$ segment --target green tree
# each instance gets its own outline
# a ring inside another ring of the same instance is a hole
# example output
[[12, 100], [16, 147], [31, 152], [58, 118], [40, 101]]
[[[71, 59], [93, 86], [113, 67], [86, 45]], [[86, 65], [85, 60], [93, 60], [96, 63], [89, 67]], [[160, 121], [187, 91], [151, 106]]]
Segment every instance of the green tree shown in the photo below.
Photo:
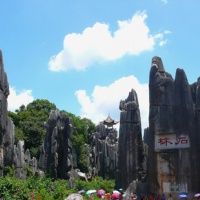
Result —
[[55, 110], [56, 109], [56, 105], [52, 103], [51, 104], [48, 100], [38, 99], [27, 105], [27, 110], [30, 111], [37, 111], [39, 115], [40, 114], [43, 114], [47, 116], [49, 116], [49, 114], [51, 110]]
[[89, 142], [88, 137], [91, 132], [95, 132], [96, 130], [96, 126], [91, 120], [86, 118], [82, 118], [78, 117], [71, 113], [64, 111], [62, 112], [66, 112], [67, 115], [72, 118], [73, 126], [73, 130], [72, 143], [77, 155], [77, 164], [79, 169], [83, 172], [87, 172], [89, 162], [88, 164], [87, 160], [87, 150], [85, 144]]
[[13, 121], [15, 125], [15, 131], [16, 143], [20, 140], [24, 140], [25, 142], [25, 149], [29, 149], [32, 156], [37, 157], [38, 159], [39, 154], [40, 146], [42, 143], [46, 132], [43, 128], [43, 125], [48, 119], [49, 114], [51, 110], [55, 110], [56, 108], [55, 104], [51, 103], [47, 100], [38, 99], [27, 105], [27, 107], [26, 108], [23, 104], [17, 111], [17, 113], [9, 112], [8, 113], [9, 116]]
[[[51, 103], [47, 100], [38, 99], [27, 105], [26, 108], [23, 104], [15, 113], [9, 111], [8, 114], [12, 119], [15, 125], [15, 130], [16, 144], [20, 140], [25, 140], [25, 150], [29, 148], [31, 155], [37, 158], [39, 157], [40, 147], [46, 134], [46, 130], [44, 130], [44, 124], [48, 119], [51, 110], [55, 110], [56, 108], [55, 104]], [[89, 142], [88, 137], [90, 133], [96, 131], [96, 127], [94, 123], [90, 119], [84, 118], [83, 119], [73, 114], [63, 110], [62, 112], [66, 113], [68, 117], [72, 118], [73, 130], [72, 142], [73, 146], [76, 151], [77, 155], [77, 161], [78, 167], [81, 171], [86, 172], [88, 168], [87, 157], [87, 150], [85, 144]]]

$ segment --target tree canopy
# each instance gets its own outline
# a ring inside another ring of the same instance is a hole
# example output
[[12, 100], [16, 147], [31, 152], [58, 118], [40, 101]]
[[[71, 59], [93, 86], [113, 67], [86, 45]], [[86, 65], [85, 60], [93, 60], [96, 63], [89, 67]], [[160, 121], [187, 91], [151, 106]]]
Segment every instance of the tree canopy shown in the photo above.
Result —
[[[8, 114], [12, 119], [15, 126], [15, 138], [16, 144], [20, 140], [24, 140], [25, 144], [25, 150], [28, 149], [30, 150], [31, 156], [38, 158], [40, 151], [40, 147], [44, 139], [46, 132], [44, 128], [44, 124], [48, 119], [51, 110], [57, 109], [55, 104], [49, 102], [48, 100], [38, 99], [28, 104], [27, 106], [21, 105], [19, 109], [15, 113], [9, 111]], [[96, 127], [94, 123], [89, 119], [85, 118], [81, 119], [80, 117], [63, 110], [59, 112], [65, 112], [68, 116], [72, 118], [73, 127], [73, 131], [72, 144], [76, 151], [77, 155], [77, 163], [79, 170], [86, 171], [88, 167], [86, 156], [86, 151], [85, 143], [88, 143], [88, 135], [92, 132], [96, 131]]]
[[8, 114], [11, 118], [12, 119], [15, 126], [15, 138], [17, 143], [20, 139], [25, 141], [25, 149], [29, 149], [31, 153], [32, 157], [33, 156], [38, 158], [40, 145], [42, 144], [45, 134], [45, 130], [43, 129], [43, 125], [45, 121], [47, 121], [49, 114], [50, 110], [55, 110], [56, 108], [55, 104], [51, 103], [47, 100], [38, 99], [27, 105], [28, 106], [21, 105], [19, 109], [14, 113], [9, 111]]

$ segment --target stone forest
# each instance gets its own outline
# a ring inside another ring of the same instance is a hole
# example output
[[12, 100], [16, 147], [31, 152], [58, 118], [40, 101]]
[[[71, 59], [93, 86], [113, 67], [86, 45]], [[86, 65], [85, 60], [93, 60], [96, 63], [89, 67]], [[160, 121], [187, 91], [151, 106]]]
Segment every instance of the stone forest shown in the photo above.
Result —
[[[127, 98], [119, 102], [120, 121], [117, 122], [109, 116], [97, 125], [97, 131], [91, 134], [91, 144], [85, 144], [88, 150], [86, 157], [90, 167], [87, 174], [82, 172], [77, 168], [77, 162], [76, 153], [73, 148], [71, 138], [73, 134], [73, 122], [71, 118], [57, 110], [52, 110], [49, 114], [49, 119], [44, 125], [46, 133], [43, 143], [41, 147], [39, 161], [35, 157], [31, 158], [29, 149], [24, 149], [24, 141], [19, 141], [16, 146], [14, 142], [15, 128], [12, 120], [8, 117], [7, 102], [7, 98], [9, 94], [9, 85], [7, 75], [4, 68], [2, 52], [0, 52], [0, 142], [0, 172], [2, 177], [4, 166], [15, 166], [15, 177], [25, 180], [27, 171], [23, 168], [24, 163], [32, 169], [34, 173], [40, 176], [44, 176], [45, 172], [51, 168], [53, 173], [54, 178], [60, 178], [68, 180], [71, 187], [73, 187], [74, 179], [80, 178], [89, 181], [96, 176], [100, 176], [106, 178], [114, 179], [118, 188], [123, 188], [127, 193], [126, 199], [130, 199], [129, 196], [132, 192], [140, 193], [171, 194], [177, 194], [184, 191], [193, 197], [196, 192], [200, 192], [200, 102], [200, 77], [194, 84], [189, 84], [184, 70], [178, 68], [176, 71], [175, 79], [166, 71], [160, 57], [155, 56], [150, 63], [149, 86], [149, 126], [143, 130], [144, 134], [142, 138], [140, 109], [136, 91], [133, 89], [127, 94]], [[115, 123], [119, 123], [119, 135], [114, 127]]]

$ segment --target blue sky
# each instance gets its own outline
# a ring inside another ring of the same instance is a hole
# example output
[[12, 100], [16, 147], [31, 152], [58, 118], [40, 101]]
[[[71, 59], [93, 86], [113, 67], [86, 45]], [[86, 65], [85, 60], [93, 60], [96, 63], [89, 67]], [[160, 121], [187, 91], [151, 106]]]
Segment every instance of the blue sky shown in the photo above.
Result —
[[26, 105], [36, 99], [46, 99], [55, 104], [58, 109], [67, 111], [81, 117], [87, 117], [97, 124], [109, 115], [116, 120], [120, 118], [119, 102], [127, 97], [132, 88], [136, 90], [139, 100], [142, 124], [142, 130], [148, 126], [148, 112], [149, 104], [148, 83], [152, 56], [161, 56], [166, 71], [174, 77], [177, 67], [185, 70], [189, 83], [195, 82], [200, 74], [200, 59], [199, 55], [200, 49], [200, 14], [199, 10], [200, 0], [123, 0], [84, 0], [73, 1], [69, 0], [10, 0], [1, 2], [0, 23], [0, 48], [3, 53], [4, 67], [7, 74], [10, 87], [10, 94], [8, 98], [8, 110], [13, 111], [23, 104]]

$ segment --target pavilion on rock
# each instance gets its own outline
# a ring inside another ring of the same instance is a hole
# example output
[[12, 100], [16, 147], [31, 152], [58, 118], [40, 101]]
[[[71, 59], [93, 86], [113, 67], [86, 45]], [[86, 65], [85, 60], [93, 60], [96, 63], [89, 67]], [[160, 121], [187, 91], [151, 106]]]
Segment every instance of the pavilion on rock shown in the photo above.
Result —
[[118, 122], [111, 118], [110, 115], [106, 118], [106, 119], [102, 121], [103, 124], [107, 126], [108, 130], [109, 129], [113, 128], [113, 125], [116, 125]]

